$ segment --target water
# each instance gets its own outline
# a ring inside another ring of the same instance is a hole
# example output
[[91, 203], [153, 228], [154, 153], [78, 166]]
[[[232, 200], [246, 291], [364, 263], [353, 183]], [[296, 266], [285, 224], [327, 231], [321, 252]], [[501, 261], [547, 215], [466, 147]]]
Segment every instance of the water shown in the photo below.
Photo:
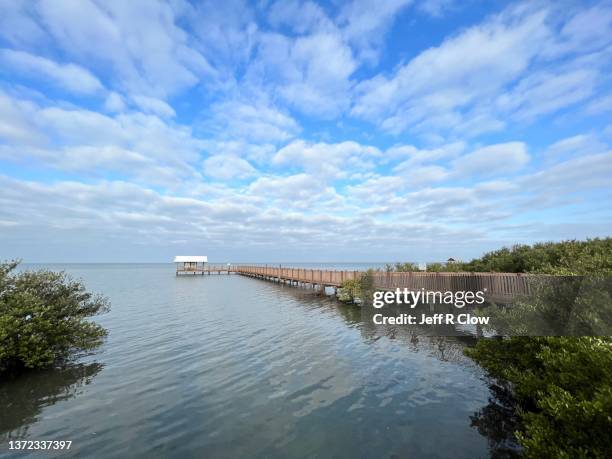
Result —
[[419, 337], [398, 332], [386, 333], [362, 323], [359, 310], [306, 290], [234, 275], [174, 277], [174, 265], [75, 265], [55, 266], [83, 279], [89, 290], [105, 293], [112, 302], [112, 311], [96, 319], [111, 332], [103, 348], [66, 369], [28, 374], [14, 381], [0, 383], [0, 457], [42, 457], [40, 453], [8, 453], [7, 439], [72, 440], [72, 450], [57, 455], [64, 457], [273, 457], [283, 458], [304, 457], [489, 457], [488, 439], [471, 426], [470, 416], [487, 405], [489, 390], [481, 370], [462, 355], [466, 337]]

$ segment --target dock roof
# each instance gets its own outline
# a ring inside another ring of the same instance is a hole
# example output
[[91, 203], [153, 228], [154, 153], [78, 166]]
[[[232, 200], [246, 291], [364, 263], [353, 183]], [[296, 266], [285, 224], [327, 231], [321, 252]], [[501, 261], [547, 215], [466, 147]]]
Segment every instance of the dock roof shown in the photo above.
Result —
[[174, 262], [177, 263], [183, 262], [196, 263], [204, 263], [208, 262], [207, 256], [175, 256], [174, 258]]

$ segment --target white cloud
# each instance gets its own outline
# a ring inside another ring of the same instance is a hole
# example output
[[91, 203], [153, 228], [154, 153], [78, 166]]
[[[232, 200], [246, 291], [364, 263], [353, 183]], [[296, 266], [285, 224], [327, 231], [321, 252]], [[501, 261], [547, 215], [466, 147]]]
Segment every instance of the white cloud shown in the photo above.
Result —
[[428, 149], [419, 149], [411, 145], [396, 145], [386, 150], [385, 157], [391, 160], [403, 159], [402, 163], [397, 167], [398, 169], [412, 167], [410, 166], [441, 160], [448, 160], [456, 157], [467, 148], [464, 142], [459, 141], [440, 146], [436, 148]]
[[387, 130], [396, 133], [418, 124], [449, 128], [461, 118], [455, 111], [483, 98], [495, 95], [503, 85], [520, 76], [538, 50], [534, 43], [541, 42], [549, 35], [544, 22], [547, 14], [543, 11], [529, 12], [510, 10], [443, 42], [440, 46], [426, 50], [396, 71], [390, 78], [379, 76], [359, 84], [357, 88], [358, 98], [352, 110], [353, 115], [377, 121]]
[[406, 180], [402, 177], [389, 175], [389, 176], [378, 175], [355, 185], [348, 187], [350, 197], [359, 199], [361, 201], [379, 203], [388, 203], [391, 198], [406, 191], [407, 185]]
[[[411, 0], [385, 0], [374, 5], [367, 1], [355, 0], [342, 5], [334, 18], [321, 6], [311, 1], [275, 1], [267, 11], [267, 19], [274, 29], [274, 33], [261, 32], [257, 37], [256, 54], [247, 74], [247, 81], [256, 86], [263, 86], [281, 95], [285, 102], [305, 114], [330, 119], [338, 116], [349, 108], [353, 73], [364, 63], [376, 63], [383, 47], [385, 35], [402, 9], [409, 4]], [[288, 29], [297, 36], [282, 35]]]
[[226, 228], [225, 218], [230, 224], [257, 212], [256, 208], [245, 202], [223, 201], [207, 202], [202, 200], [164, 195], [147, 188], [120, 181], [102, 182], [93, 185], [66, 181], [47, 184], [10, 179], [0, 176], [0, 187], [6, 191], [1, 198], [3, 205], [0, 211], [0, 216], [12, 215], [22, 222], [22, 226], [38, 226], [42, 223], [51, 230], [62, 229], [68, 234], [74, 229], [95, 230], [103, 227], [102, 234], [119, 235], [128, 233], [132, 236], [139, 235], [149, 240], [162, 239], [171, 234], [198, 237], [206, 236], [202, 230], [213, 222], [220, 229]]
[[453, 161], [454, 171], [456, 175], [464, 177], [479, 176], [492, 176], [504, 174], [511, 174], [519, 170], [528, 163], [530, 157], [527, 151], [526, 145], [522, 142], [509, 142], [507, 143], [491, 145], [480, 148]]
[[406, 182], [414, 189], [416, 187], [428, 185], [430, 186], [446, 179], [450, 176], [449, 170], [443, 166], [435, 165], [405, 168], [403, 164], [393, 170], [397, 173], [401, 173], [406, 178]]
[[326, 185], [324, 181], [319, 177], [304, 173], [294, 174], [296, 175], [283, 176], [274, 176], [260, 177], [249, 186], [249, 191], [252, 195], [264, 198], [282, 207], [274, 210], [283, 213], [282, 209], [297, 209], [306, 210], [311, 209], [317, 211], [330, 207], [336, 212], [338, 212], [342, 201], [341, 197], [332, 186]]
[[229, 100], [216, 104], [212, 107], [214, 127], [220, 137], [238, 139], [244, 139], [251, 142], [262, 143], [270, 142], [275, 143], [286, 141], [292, 138], [300, 129], [298, 124], [291, 116], [264, 102], [254, 101], [250, 103]]
[[[367, 247], [360, 255], [375, 252], [391, 258], [432, 254], [430, 247], [443, 239], [445, 250], [473, 250], [474, 244], [488, 243], [494, 246], [536, 237], [549, 237], [550, 225], [563, 222], [563, 216], [546, 213], [548, 209], [557, 209], [581, 194], [594, 190], [606, 190], [612, 166], [611, 152], [569, 160], [547, 170], [522, 176], [511, 182], [500, 180], [461, 187], [453, 185], [406, 190], [404, 178], [382, 174], [362, 184], [349, 187], [347, 196], [307, 173], [284, 176], [260, 177], [246, 188], [194, 198], [173, 196], [129, 183], [114, 181], [103, 181], [93, 184], [70, 182], [40, 183], [0, 177], [0, 221], [10, 223], [3, 226], [2, 240], [14, 250], [24, 250], [23, 239], [32, 247], [46, 247], [49, 257], [58, 256], [47, 243], [50, 236], [65, 252], [90, 247], [93, 239], [106, 247], [105, 254], [128, 244], [134, 254], [134, 240], [144, 243], [148, 252], [167, 246], [169, 240], [183, 240], [190, 244], [205, 244], [211, 252], [227, 255], [234, 248], [262, 247], [262, 251], [248, 252], [255, 257], [276, 253], [274, 248], [285, 243], [295, 243], [298, 250], [331, 250], [350, 244], [351, 249]], [[584, 221], [556, 233], [561, 238], [577, 230], [581, 234], [594, 235], [597, 227]], [[536, 212], [529, 226], [520, 226], [513, 215]], [[597, 215], [586, 207], [584, 215]], [[473, 224], [475, 214], [478, 218], [477, 226]], [[506, 238], [501, 243], [496, 237]]]
[[294, 199], [307, 198], [309, 194], [313, 194], [320, 188], [321, 182], [316, 178], [307, 174], [302, 173], [285, 177], [262, 177], [250, 185], [250, 189], [256, 194], [261, 193], [267, 195], [283, 196], [288, 199]]
[[342, 29], [342, 34], [345, 38], [356, 50], [359, 59], [371, 63], [377, 63], [385, 38], [385, 34], [399, 13], [407, 6], [411, 4], [413, 0], [385, 0], [374, 2], [366, 0], [354, 0], [345, 4], [341, 10], [338, 19], [339, 24]]
[[605, 151], [609, 148], [593, 134], [582, 134], [562, 139], [554, 143], [547, 148], [544, 154], [544, 158], [549, 161], [558, 162], [573, 157], [581, 156], [589, 154], [600, 153]]
[[156, 116], [139, 113], [119, 114], [114, 117], [83, 109], [67, 109], [55, 107], [41, 107], [33, 103], [15, 99], [0, 92], [0, 135], [11, 142], [2, 149], [2, 156], [13, 161], [23, 162], [32, 157], [36, 158], [44, 164], [65, 170], [78, 170], [89, 174], [98, 175], [104, 171], [116, 171], [130, 177], [148, 179], [156, 183], [162, 182], [171, 187], [180, 186], [182, 182], [179, 178], [194, 180], [199, 176], [193, 165], [199, 160], [199, 151], [204, 146], [202, 142], [192, 136], [191, 129], [183, 126], [167, 124]]
[[484, 146], [465, 154], [466, 146], [464, 142], [455, 142], [432, 149], [418, 149], [409, 145], [397, 145], [387, 150], [385, 154], [392, 162], [400, 160], [392, 169], [394, 173], [403, 178], [406, 187], [412, 187], [431, 186], [444, 181], [471, 179], [475, 177], [486, 177], [511, 174], [518, 171], [526, 165], [530, 159], [526, 146], [523, 142], [511, 142]]
[[[612, 9], [599, 4], [588, 9], [573, 8], [563, 11], [554, 5], [521, 3], [507, 8], [502, 12], [445, 40], [438, 46], [425, 50], [389, 75], [380, 74], [357, 84], [351, 114], [373, 122], [384, 130], [394, 134], [410, 131], [425, 137], [438, 133], [472, 137], [488, 132], [503, 130], [508, 118], [528, 122], [586, 100], [595, 93], [602, 81], [610, 58], [612, 35], [605, 32], [612, 29]], [[594, 115], [605, 109], [605, 101], [586, 110]]]
[[445, 12], [452, 8], [456, 4], [455, 0], [422, 0], [417, 3], [417, 9], [429, 15], [437, 18], [443, 16]]
[[174, 109], [168, 104], [162, 100], [142, 95], [134, 95], [130, 98], [145, 112], [149, 113], [153, 113], [162, 117], [171, 118], [176, 116]]
[[572, 193], [580, 193], [600, 189], [607, 189], [609, 194], [609, 185], [612, 174], [612, 151], [573, 158], [523, 178], [519, 183], [533, 190], [542, 190], [548, 198], [560, 199]]
[[532, 119], [537, 116], [555, 111], [586, 99], [594, 92], [598, 77], [597, 72], [593, 70], [579, 69], [558, 74], [547, 72], [536, 73], [529, 76], [520, 81], [512, 91], [499, 97], [498, 105], [501, 110], [510, 112], [515, 119]]
[[32, 6], [32, 2], [22, 1], [11, 1], [4, 0], [2, 3], [2, 13], [0, 16], [0, 35], [9, 42], [16, 45], [21, 44], [25, 44], [30, 45], [38, 43], [45, 38], [45, 31], [29, 13]]
[[250, 177], [256, 174], [256, 169], [247, 161], [236, 156], [228, 155], [216, 155], [208, 158], [204, 161], [204, 168], [206, 175], [214, 179], [221, 180], [241, 179]]
[[[606, 90], [610, 58], [610, 9], [607, 5], [559, 7], [550, 3], [518, 3], [476, 25], [466, 24], [427, 49], [414, 49], [421, 41], [388, 44], [388, 33], [399, 18], [408, 31], [414, 21], [437, 22], [418, 13], [440, 16], [456, 6], [447, 1], [391, 0], [323, 4], [300, 0], [248, 3], [240, 0], [165, 3], [156, 1], [112, 2], [85, 0], [78, 2], [5, 2], [0, 20], [0, 34], [5, 44], [0, 59], [10, 76], [0, 88], [0, 158], [23, 177], [44, 171], [45, 181], [0, 177], [0, 236], [5, 247], [29, 251], [56, 245], [65, 251], [99, 242], [105, 255], [114, 246], [130, 251], [142, 243], [147, 253], [170, 244], [192, 246], [271, 259], [289, 244], [306, 258], [331, 253], [400, 258], [440, 251], [474, 250], [548, 236], [551, 226], [558, 223], [557, 235], [600, 230], [608, 217], [610, 152], [603, 140], [612, 128], [599, 126], [610, 105]], [[575, 136], [576, 113], [592, 114], [593, 130]], [[29, 83], [40, 76], [65, 91], [52, 91]], [[548, 124], [528, 126], [572, 106]], [[567, 225], [568, 216], [578, 207], [581, 221]], [[547, 148], [541, 140], [559, 139]]]
[[372, 160], [381, 156], [381, 152], [377, 148], [369, 146], [364, 146], [356, 142], [349, 141], [334, 144], [322, 143], [309, 143], [302, 140], [297, 140], [280, 149], [273, 158], [273, 164], [279, 166], [287, 166], [292, 169], [297, 167], [315, 176], [328, 179], [337, 179], [347, 177], [349, 171], [356, 170], [363, 171], [374, 167]]
[[4, 67], [5, 71], [24, 74], [30, 77], [42, 80], [49, 80], [64, 89], [77, 94], [94, 94], [104, 90], [102, 83], [92, 73], [80, 66], [71, 63], [61, 64], [40, 56], [33, 55], [26, 52], [7, 49], [0, 49], [0, 64]]
[[25, 143], [39, 144], [44, 141], [45, 137], [32, 128], [33, 117], [36, 112], [37, 107], [32, 103], [28, 101], [15, 100], [7, 95], [0, 91], [0, 138], [10, 143], [20, 144]]
[[612, 35], [612, 8], [604, 2], [602, 2], [585, 9], [572, 10], [569, 20], [562, 27], [557, 41], [542, 51], [546, 56], [553, 57], [558, 57], [569, 53], [573, 53], [577, 52], [586, 53], [607, 47], [610, 44]]
[[311, 1], [293, 0], [277, 0], [270, 6], [267, 17], [268, 22], [275, 28], [279, 28], [283, 26], [289, 26], [293, 32], [300, 34], [324, 29], [331, 30], [335, 29], [335, 26], [329, 18], [321, 6]]
[[317, 33], [311, 35], [301, 36], [294, 40], [278, 34], [263, 34], [260, 40], [255, 60], [248, 70], [247, 79], [253, 84], [273, 87], [286, 102], [304, 113], [329, 118], [336, 116], [349, 105], [350, 76], [357, 67], [350, 47], [344, 43], [338, 34], [328, 33]]
[[226, 0], [222, 2], [214, 0], [204, 0], [196, 2], [177, 2], [173, 5], [182, 21], [190, 26], [190, 31], [197, 39], [192, 45], [204, 54], [218, 76], [216, 83], [220, 85], [224, 85], [226, 79], [233, 83], [235, 69], [244, 65], [249, 61], [260, 31], [255, 18], [255, 13], [251, 4], [245, 0]]
[[[16, 44], [39, 47], [49, 41], [62, 48], [65, 53], [75, 60], [85, 60], [107, 75], [114, 85], [126, 92], [146, 95], [151, 97], [164, 98], [180, 90], [194, 86], [202, 79], [214, 77], [215, 72], [204, 56], [193, 48], [188, 35], [176, 24], [177, 18], [171, 5], [155, 1], [109, 2], [98, 3], [92, 0], [84, 0], [75, 2], [36, 2], [23, 9], [15, 5], [10, 7], [11, 17], [19, 17], [19, 22], [7, 24], [1, 33]], [[43, 24], [44, 28], [36, 27], [36, 34], [29, 38], [14, 29], [23, 23], [32, 24]]]
[[187, 170], [179, 170], [165, 166], [163, 162], [148, 157], [141, 153], [114, 145], [100, 146], [93, 146], [81, 145], [72, 147], [66, 147], [59, 150], [38, 150], [38, 156], [49, 164], [64, 171], [86, 173], [93, 176], [102, 177], [109, 171], [115, 171], [127, 174], [132, 180], [142, 183], [172, 185], [182, 178], [190, 175]]
[[612, 94], [610, 94], [602, 97], [598, 97], [589, 102], [585, 110], [587, 114], [592, 115], [597, 115], [609, 112], [612, 112]]
[[125, 103], [123, 99], [117, 92], [112, 92], [108, 94], [105, 100], [104, 107], [107, 111], [114, 112], [119, 112], [124, 111], [126, 107]]
[[266, 165], [270, 163], [271, 159], [276, 152], [276, 148], [273, 144], [251, 143], [239, 140], [230, 140], [226, 141], [220, 140], [205, 141], [204, 150], [214, 155], [227, 155], [243, 157], [256, 164]]

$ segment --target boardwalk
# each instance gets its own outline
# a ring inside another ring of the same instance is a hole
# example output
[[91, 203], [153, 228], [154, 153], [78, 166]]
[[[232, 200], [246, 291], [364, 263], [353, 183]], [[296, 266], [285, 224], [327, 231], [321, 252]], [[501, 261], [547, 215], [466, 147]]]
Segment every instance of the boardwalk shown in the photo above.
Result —
[[[533, 275], [514, 273], [441, 273], [419, 272], [387, 272], [377, 271], [373, 273], [374, 288], [378, 290], [391, 290], [407, 288], [409, 290], [444, 291], [484, 291], [486, 300], [497, 302], [509, 302], [518, 296], [529, 294], [529, 280]], [[253, 266], [232, 266], [231, 271], [242, 275], [288, 283], [292, 285], [303, 285], [338, 288], [344, 281], [357, 278], [363, 273], [359, 271], [321, 270], [311, 269]]]
[[183, 266], [177, 265], [176, 270], [176, 275], [199, 275], [222, 274], [229, 274], [234, 273], [237, 271], [230, 266], [226, 265], [213, 265], [203, 264], [205, 265], [189, 266]]
[[[534, 275], [515, 273], [461, 273], [401, 272], [392, 272], [374, 271], [373, 276], [374, 289], [379, 290], [392, 290], [399, 289], [434, 291], [440, 292], [477, 291], [484, 291], [486, 300], [494, 302], [511, 302], [515, 297], [529, 294], [529, 280]], [[177, 267], [177, 275], [207, 275], [236, 274], [291, 284], [323, 289], [329, 287], [336, 289], [341, 286], [344, 281], [359, 278], [363, 271], [325, 270], [298, 268], [290, 268], [249, 265], [210, 265], [206, 264], [201, 266]]]

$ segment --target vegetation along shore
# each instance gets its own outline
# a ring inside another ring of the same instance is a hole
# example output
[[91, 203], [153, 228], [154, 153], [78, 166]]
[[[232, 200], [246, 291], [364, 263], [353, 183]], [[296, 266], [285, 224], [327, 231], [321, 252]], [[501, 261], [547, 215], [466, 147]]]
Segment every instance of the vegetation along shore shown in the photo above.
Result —
[[[496, 382], [493, 395], [519, 420], [514, 433], [525, 457], [612, 457], [612, 443], [608, 440], [612, 428], [612, 337], [577, 337], [555, 336], [544, 337], [502, 337], [482, 338], [465, 353], [482, 366]], [[18, 377], [20, 373], [62, 364], [101, 345], [108, 331], [89, 319], [109, 309], [108, 299], [88, 293], [84, 285], [62, 273], [46, 271], [15, 271], [17, 262], [0, 264], [0, 377]], [[468, 262], [429, 266], [431, 270], [445, 271], [534, 273], [567, 276], [589, 276], [595, 279], [608, 279], [612, 274], [612, 238], [517, 246], [500, 249]], [[347, 301], [368, 297], [373, 290], [371, 275], [364, 273], [362, 277], [344, 282], [340, 297]], [[611, 291], [605, 287], [598, 291], [598, 301], [610, 306]], [[409, 263], [398, 263], [386, 269], [396, 271], [411, 271], [417, 268]], [[604, 308], [596, 320], [609, 324], [608, 309]], [[537, 315], [545, 313], [531, 304], [528, 313]], [[554, 312], [558, 315], [564, 315], [564, 304], [558, 303]], [[513, 314], [525, 313], [520, 305]]]
[[[524, 457], [541, 458], [612, 457], [612, 443], [609, 438], [612, 427], [612, 338], [608, 331], [607, 336], [590, 337], [552, 336], [540, 337], [518, 336], [510, 337], [482, 338], [465, 353], [480, 364], [496, 382], [493, 395], [505, 407], [499, 407], [519, 418], [518, 429], [513, 433], [522, 447]], [[503, 272], [545, 274], [560, 276], [587, 276], [599, 285], [597, 317], [588, 317], [589, 326], [598, 321], [608, 328], [612, 322], [612, 292], [610, 288], [610, 279], [612, 275], [612, 238], [575, 240], [514, 246], [493, 251], [468, 262], [428, 265], [428, 270], [440, 272]], [[545, 300], [517, 306], [511, 314], [524, 314], [523, 306], [532, 316], [522, 316], [523, 324], [538, 316], [549, 315], [563, 318], [568, 312], [568, 304], [560, 299], [557, 303]], [[369, 297], [372, 291], [371, 276], [365, 272], [361, 279], [347, 282], [343, 289], [343, 299], [347, 301]], [[418, 271], [418, 266], [409, 262], [386, 266], [389, 271]], [[573, 323], [564, 319], [563, 324]], [[590, 304], [580, 304], [584, 308]]]

